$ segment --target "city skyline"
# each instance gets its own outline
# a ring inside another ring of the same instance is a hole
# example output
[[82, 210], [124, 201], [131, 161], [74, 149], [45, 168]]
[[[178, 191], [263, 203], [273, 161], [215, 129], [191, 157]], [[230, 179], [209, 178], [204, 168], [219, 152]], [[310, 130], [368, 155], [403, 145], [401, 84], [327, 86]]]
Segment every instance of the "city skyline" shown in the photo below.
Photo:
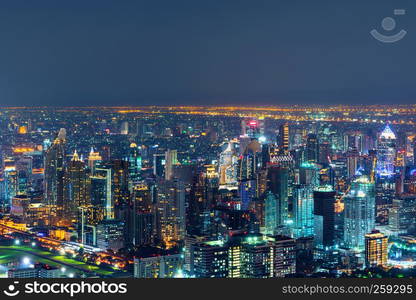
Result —
[[12, 278], [88, 278], [92, 277], [181, 278], [374, 277], [413, 277], [416, 264], [415, 250], [412, 245], [416, 239], [416, 156], [415, 105], [322, 106], [251, 106], [247, 107], [211, 106], [76, 107], [54, 108], [0, 108], [0, 276]]

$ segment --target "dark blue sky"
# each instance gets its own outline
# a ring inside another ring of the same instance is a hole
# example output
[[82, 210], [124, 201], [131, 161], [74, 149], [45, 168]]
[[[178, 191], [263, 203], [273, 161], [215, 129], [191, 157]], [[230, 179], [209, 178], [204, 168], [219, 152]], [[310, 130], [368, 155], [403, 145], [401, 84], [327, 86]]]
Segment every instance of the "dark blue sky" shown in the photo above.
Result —
[[[126, 0], [2, 0], [0, 6], [0, 105], [80, 105], [219, 104], [356, 103], [416, 103], [416, 2], [412, 0], [269, 0], [165, 0], [132, 1]], [[389, 15], [397, 20], [397, 31], [403, 28], [409, 32], [403, 41], [393, 44], [383, 44], [373, 39], [368, 32], [374, 28], [383, 33], [379, 22]], [[406, 16], [393, 16], [394, 8], [406, 8]]]

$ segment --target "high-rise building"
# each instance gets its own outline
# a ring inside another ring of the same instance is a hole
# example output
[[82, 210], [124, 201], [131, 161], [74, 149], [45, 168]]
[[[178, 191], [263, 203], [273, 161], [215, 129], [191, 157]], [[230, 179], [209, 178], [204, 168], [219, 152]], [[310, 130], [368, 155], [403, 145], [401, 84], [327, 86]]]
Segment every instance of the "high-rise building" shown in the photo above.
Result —
[[154, 218], [155, 213], [152, 198], [151, 191], [147, 185], [143, 183], [141, 183], [134, 186], [132, 203], [129, 207], [129, 211], [127, 219], [127, 235], [126, 240], [135, 245], [140, 246], [151, 245], [153, 241], [155, 217]]
[[129, 178], [131, 181], [133, 185], [137, 183], [139, 183], [138, 182], [140, 178], [140, 173], [142, 166], [142, 159], [139, 150], [139, 148], [136, 143], [131, 143], [129, 149], [129, 153], [127, 158], [126, 159], [128, 162]]
[[331, 247], [335, 245], [335, 195], [336, 193], [331, 186], [322, 186], [314, 189], [314, 224], [315, 242], [316, 246], [322, 248]]
[[218, 165], [219, 167], [218, 174], [219, 172], [219, 182], [220, 188], [228, 189], [233, 190], [237, 189], [238, 183], [238, 145], [237, 141], [233, 140], [222, 144], [223, 150], [220, 154]]
[[286, 122], [279, 127], [278, 144], [281, 154], [285, 155], [289, 153], [289, 145], [290, 141], [289, 130], [289, 124]]
[[173, 179], [174, 171], [174, 167], [177, 163], [178, 164], [177, 154], [177, 150], [167, 150], [165, 154], [165, 180], [171, 180]]
[[377, 142], [377, 174], [382, 177], [391, 176], [394, 174], [394, 164], [396, 156], [396, 136], [388, 124], [384, 129], [379, 135]]
[[46, 151], [45, 156], [45, 160], [44, 199], [45, 204], [51, 209], [51, 216], [56, 214], [60, 217], [63, 213], [63, 202], [64, 178], [65, 156], [66, 130], [61, 128], [56, 139], [55, 139], [53, 143]]
[[91, 174], [94, 174], [96, 166], [102, 161], [102, 157], [100, 156], [99, 152], [95, 152], [93, 147], [92, 146], [88, 157], [88, 167], [90, 170]]
[[114, 220], [104, 220], [100, 222], [97, 226], [97, 247], [104, 250], [111, 249], [114, 251], [118, 251], [120, 249], [124, 247], [124, 228], [125, 224], [121, 221], [112, 219]]
[[165, 154], [154, 154], [153, 157], [153, 174], [160, 177], [163, 176], [165, 165]]
[[90, 205], [90, 179], [86, 171], [84, 162], [81, 161], [76, 151], [75, 151], [72, 159], [67, 165], [65, 169], [64, 180], [64, 200], [63, 204], [64, 214], [65, 218], [67, 218], [72, 222], [79, 222], [78, 217], [80, 214], [79, 207], [86, 207]]
[[157, 219], [157, 232], [160, 239], [169, 247], [185, 237], [186, 224], [185, 215], [185, 191], [183, 183], [177, 180], [171, 181], [162, 181], [158, 184], [157, 193], [157, 211], [156, 215]]
[[317, 163], [318, 161], [318, 140], [316, 135], [314, 134], [308, 134], [306, 144], [306, 160], [309, 162], [313, 163]]
[[273, 258], [272, 262], [273, 266], [273, 277], [284, 277], [296, 273], [296, 240], [286, 236], [278, 235], [276, 236], [267, 237], [272, 242], [273, 254]]
[[240, 259], [241, 263], [239, 263], [241, 276], [239, 277], [246, 278], [268, 278], [273, 277], [273, 262], [274, 256], [272, 244], [266, 240], [261, 237], [254, 236], [252, 237], [248, 236], [245, 240], [241, 245], [241, 257]]
[[299, 238], [304, 237], [313, 236], [314, 232], [314, 198], [313, 189], [311, 186], [303, 185], [298, 185], [294, 187], [293, 194], [293, 234], [295, 238]]
[[359, 153], [355, 147], [347, 152], [347, 174], [348, 178], [350, 178], [356, 175], [359, 165], [358, 166], [359, 158]]
[[175, 254], [171, 255], [163, 255], [146, 257], [134, 258], [134, 278], [173, 278], [181, 270], [183, 263], [183, 259], [181, 254]]
[[91, 201], [92, 205], [96, 206], [98, 210], [102, 210], [103, 218], [108, 219], [114, 219], [114, 200], [113, 196], [112, 175], [112, 169], [102, 166], [96, 168], [96, 172], [91, 178]]
[[287, 224], [288, 220], [288, 206], [289, 174], [289, 168], [276, 165], [270, 165], [267, 171], [267, 190], [271, 192], [275, 196], [276, 202], [276, 214], [277, 218], [276, 222], [277, 230], [283, 233]]
[[276, 197], [273, 193], [269, 191], [266, 195], [265, 200], [264, 208], [265, 212], [264, 214], [265, 222], [265, 234], [269, 234], [271, 235], [275, 234], [278, 227], [278, 201]]
[[394, 232], [398, 234], [407, 234], [412, 228], [416, 222], [416, 195], [397, 195], [393, 200], [393, 204], [391, 209], [389, 209], [388, 219], [389, 221], [389, 229]]
[[372, 232], [365, 235], [365, 261], [367, 267], [378, 266], [386, 266], [388, 257], [388, 237], [379, 231], [374, 229]]
[[365, 245], [365, 235], [373, 230], [375, 225], [375, 189], [374, 182], [371, 182], [367, 176], [361, 176], [352, 182], [350, 190], [348, 194], [344, 199], [345, 206], [344, 215], [344, 243], [346, 247], [353, 249], [364, 249]]
[[129, 132], [129, 123], [127, 121], [123, 121], [121, 124], [120, 129], [120, 133], [123, 135], [127, 135]]
[[192, 255], [193, 260], [191, 272], [195, 275], [196, 278], [227, 278], [229, 273], [228, 268], [228, 246], [222, 241], [210, 241], [208, 242], [198, 243], [192, 246]]

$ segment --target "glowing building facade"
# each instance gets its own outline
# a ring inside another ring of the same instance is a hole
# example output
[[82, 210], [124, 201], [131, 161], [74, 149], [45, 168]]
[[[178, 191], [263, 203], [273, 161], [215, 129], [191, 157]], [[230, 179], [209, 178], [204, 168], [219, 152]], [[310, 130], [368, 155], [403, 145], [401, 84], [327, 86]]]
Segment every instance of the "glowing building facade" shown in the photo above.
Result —
[[344, 243], [347, 248], [363, 250], [365, 246], [365, 235], [373, 230], [375, 225], [375, 187], [373, 182], [369, 180], [369, 178], [365, 176], [361, 176], [352, 182], [350, 192], [344, 199], [345, 204], [344, 227]]
[[396, 136], [388, 124], [380, 134], [377, 141], [377, 175], [384, 177], [388, 177], [393, 175], [395, 170], [394, 166], [396, 155]]

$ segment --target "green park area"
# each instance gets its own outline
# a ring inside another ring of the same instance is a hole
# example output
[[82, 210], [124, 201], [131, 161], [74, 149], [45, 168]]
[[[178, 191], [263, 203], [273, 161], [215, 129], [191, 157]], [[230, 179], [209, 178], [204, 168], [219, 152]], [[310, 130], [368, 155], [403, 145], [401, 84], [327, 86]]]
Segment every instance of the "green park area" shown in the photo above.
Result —
[[21, 261], [25, 257], [29, 258], [31, 262], [36, 263], [38, 262], [50, 265], [58, 268], [65, 267], [67, 270], [67, 272], [78, 273], [86, 273], [90, 274], [93, 272], [101, 276], [107, 276], [113, 274], [114, 272], [92, 265], [73, 259], [67, 257], [62, 255], [57, 255], [47, 251], [27, 246], [22, 246], [0, 246], [0, 265], [4, 265], [11, 262], [16, 261]]

